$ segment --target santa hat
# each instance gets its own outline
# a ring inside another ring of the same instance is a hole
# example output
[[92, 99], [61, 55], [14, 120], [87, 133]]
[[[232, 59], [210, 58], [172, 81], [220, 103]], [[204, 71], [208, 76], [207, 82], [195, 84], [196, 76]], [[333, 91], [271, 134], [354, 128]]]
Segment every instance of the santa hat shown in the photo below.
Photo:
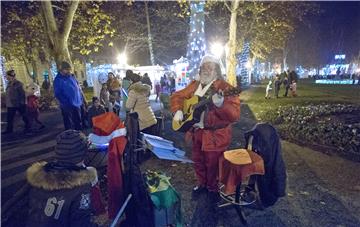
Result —
[[205, 63], [211, 62], [216, 64], [220, 65], [220, 62], [218, 58], [212, 55], [204, 55], [202, 59], [200, 65], [201, 66]]

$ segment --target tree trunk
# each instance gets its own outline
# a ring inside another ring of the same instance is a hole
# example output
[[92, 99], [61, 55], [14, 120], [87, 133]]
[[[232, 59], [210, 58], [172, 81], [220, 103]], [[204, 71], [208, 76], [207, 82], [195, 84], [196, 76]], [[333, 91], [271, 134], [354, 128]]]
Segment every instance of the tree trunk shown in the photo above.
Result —
[[64, 21], [63, 19], [62, 27], [58, 28], [52, 7], [52, 3], [49, 1], [41, 1], [41, 10], [44, 21], [44, 26], [48, 39], [50, 45], [49, 46], [52, 54], [54, 58], [58, 69], [60, 69], [61, 61], [67, 61], [71, 66], [72, 64], [70, 53], [68, 47], [68, 40], [71, 29], [74, 16], [79, 3], [79, 0], [75, 1], [72, 1], [66, 11]]
[[32, 64], [33, 72], [33, 82], [38, 83], [39, 79], [38, 77], [39, 75], [38, 70], [38, 66], [36, 61], [33, 57], [31, 63]]
[[70, 54], [67, 43], [65, 44], [63, 40], [57, 40], [59, 41], [55, 42], [55, 47], [53, 51], [54, 53], [54, 57], [57, 67], [57, 69], [60, 69], [61, 65], [61, 62], [65, 61], [72, 65], [72, 63], [71, 59]]
[[30, 69], [28, 63], [24, 57], [22, 57], [23, 62], [24, 62], [27, 73], [30, 78], [33, 79], [31, 75]]
[[231, 7], [231, 16], [229, 28], [229, 37], [228, 46], [229, 50], [227, 58], [227, 79], [230, 84], [234, 86], [236, 86], [236, 64], [237, 66], [236, 57], [236, 48], [237, 50], [236, 44], [236, 40], [237, 20], [237, 10], [239, 6], [239, 1], [241, 0], [236, 0], [232, 2]]
[[287, 66], [287, 56], [289, 52], [288, 48], [285, 46], [283, 49], [283, 71], [286, 71], [288, 67]]
[[155, 65], [154, 58], [152, 42], [152, 37], [151, 33], [150, 22], [148, 8], [148, 3], [147, 1], [143, 2], [145, 3], [145, 10], [147, 23], [148, 37], [148, 43], [150, 55], [151, 64], [154, 65]]

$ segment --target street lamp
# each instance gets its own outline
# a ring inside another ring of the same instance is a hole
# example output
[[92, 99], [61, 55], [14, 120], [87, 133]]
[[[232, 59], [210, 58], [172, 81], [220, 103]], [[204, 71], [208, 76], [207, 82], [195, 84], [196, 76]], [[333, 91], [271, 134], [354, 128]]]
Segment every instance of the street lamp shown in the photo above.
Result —
[[224, 50], [224, 46], [222, 44], [218, 43], [213, 43], [211, 47], [211, 51], [213, 55], [220, 59], [222, 55]]
[[117, 59], [120, 65], [126, 65], [127, 63], [127, 57], [125, 53], [126, 52], [119, 54], [119, 57], [118, 55]]

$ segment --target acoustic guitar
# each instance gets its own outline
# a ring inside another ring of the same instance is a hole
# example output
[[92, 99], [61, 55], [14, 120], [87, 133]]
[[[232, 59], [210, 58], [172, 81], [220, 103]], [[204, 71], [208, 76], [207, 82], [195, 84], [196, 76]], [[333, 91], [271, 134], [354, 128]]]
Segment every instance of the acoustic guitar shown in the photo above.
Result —
[[[200, 122], [201, 115], [203, 111], [205, 111], [208, 105], [212, 102], [211, 98], [214, 93], [210, 94], [205, 97], [194, 96], [188, 99], [185, 99], [184, 102], [182, 112], [183, 110], [183, 119], [182, 121], [178, 121], [172, 120], [172, 126], [173, 130], [182, 132], [186, 132], [195, 124]], [[228, 90], [223, 92], [222, 96], [226, 97], [227, 96], [236, 96], [240, 94], [241, 92], [242, 91], [238, 88], [232, 88]]]

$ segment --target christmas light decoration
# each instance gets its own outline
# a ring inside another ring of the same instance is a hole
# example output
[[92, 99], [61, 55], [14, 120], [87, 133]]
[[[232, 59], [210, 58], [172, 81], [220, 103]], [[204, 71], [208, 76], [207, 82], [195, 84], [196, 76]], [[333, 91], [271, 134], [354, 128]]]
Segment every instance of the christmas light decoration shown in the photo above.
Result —
[[244, 42], [243, 50], [241, 53], [238, 57], [238, 66], [236, 71], [237, 76], [240, 76], [242, 85], [246, 85], [250, 84], [250, 81], [249, 74], [251, 66], [250, 57], [250, 45], [247, 41], [245, 44]]
[[5, 58], [2, 56], [0, 56], [0, 71], [2, 75], [1, 77], [2, 81], [2, 85], [3, 91], [6, 91], [7, 81], [5, 77], [6, 76], [5, 63]]
[[189, 62], [188, 76], [191, 78], [194, 78], [198, 72], [199, 65], [202, 58], [205, 54], [206, 50], [205, 31], [204, 26], [204, 15], [205, 17], [204, 11], [205, 1], [200, 1], [198, 2], [191, 2], [190, 5], [191, 14], [190, 21], [190, 32], [188, 40], [187, 53], [187, 58]]

